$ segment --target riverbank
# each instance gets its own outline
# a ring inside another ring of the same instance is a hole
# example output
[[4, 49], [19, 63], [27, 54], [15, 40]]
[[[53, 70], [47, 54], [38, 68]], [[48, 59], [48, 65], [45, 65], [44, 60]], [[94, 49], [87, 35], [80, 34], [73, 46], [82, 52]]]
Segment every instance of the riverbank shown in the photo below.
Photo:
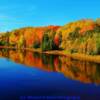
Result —
[[[100, 55], [88, 55], [84, 54], [74, 53], [72, 54], [65, 51], [66, 50], [60, 51], [56, 50], [50, 51], [41, 52], [43, 51], [40, 49], [26, 48], [21, 48], [21, 50], [25, 50], [33, 52], [43, 53], [47, 54], [60, 55], [72, 58], [78, 60], [88, 61], [98, 63], [100, 63]], [[0, 46], [0, 48], [14, 49], [19, 49], [15, 47], [4, 46]]]

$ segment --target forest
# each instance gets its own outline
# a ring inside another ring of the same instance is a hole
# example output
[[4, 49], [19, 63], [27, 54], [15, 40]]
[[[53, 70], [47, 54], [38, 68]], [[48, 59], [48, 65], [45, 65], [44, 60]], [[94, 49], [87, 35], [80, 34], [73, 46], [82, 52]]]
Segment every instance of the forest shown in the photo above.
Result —
[[100, 18], [95, 19], [97, 20], [88, 19], [84, 19], [68, 23], [63, 26], [53, 26], [53, 25], [41, 27], [26, 27], [19, 29], [13, 30], [9, 32], [6, 32], [2, 34], [0, 34], [0, 46], [14, 47], [20, 49], [28, 48], [33, 49], [38, 49], [42, 51], [47, 51], [60, 50], [65, 51], [72, 54], [73, 53], [85, 54], [90, 55], [100, 55]]

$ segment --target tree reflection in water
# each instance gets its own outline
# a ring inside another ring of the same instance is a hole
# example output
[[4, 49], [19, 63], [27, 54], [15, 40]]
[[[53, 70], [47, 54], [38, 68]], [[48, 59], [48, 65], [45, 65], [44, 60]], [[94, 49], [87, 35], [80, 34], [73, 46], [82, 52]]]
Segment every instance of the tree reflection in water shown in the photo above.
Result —
[[38, 68], [42, 70], [49, 71], [59, 72], [64, 74], [65, 77], [75, 80], [77, 80], [84, 83], [89, 83], [89, 84], [91, 83], [100, 84], [100, 64], [95, 63], [91, 62], [81, 61], [76, 60], [63, 56], [55, 55], [51, 55], [40, 53], [27, 51], [23, 50], [24, 51], [20, 50], [14, 50], [4, 49], [0, 49], [0, 57], [4, 57], [9, 59], [17, 63], [23, 64], [29, 67], [34, 67]]

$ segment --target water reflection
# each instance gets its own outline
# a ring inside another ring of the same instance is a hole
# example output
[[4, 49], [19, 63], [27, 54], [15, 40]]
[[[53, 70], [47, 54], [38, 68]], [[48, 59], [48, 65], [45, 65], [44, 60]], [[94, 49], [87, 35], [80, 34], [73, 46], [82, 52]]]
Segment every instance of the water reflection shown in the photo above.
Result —
[[85, 83], [89, 83], [100, 84], [100, 64], [90, 62], [74, 60], [70, 58], [64, 57], [66, 56], [51, 55], [38, 53], [34, 52], [26, 51], [14, 50], [4, 49], [0, 49], [0, 57], [4, 57], [8, 58], [13, 61], [17, 63], [23, 64], [29, 67], [34, 67], [38, 68], [42, 70], [49, 71], [53, 71], [63, 73], [65, 77], [75, 80]]

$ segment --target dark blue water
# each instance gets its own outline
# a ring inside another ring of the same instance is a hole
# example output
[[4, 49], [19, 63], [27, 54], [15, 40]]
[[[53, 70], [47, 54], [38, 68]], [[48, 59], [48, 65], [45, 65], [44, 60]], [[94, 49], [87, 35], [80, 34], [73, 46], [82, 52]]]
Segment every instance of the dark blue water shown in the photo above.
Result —
[[85, 84], [81, 82], [73, 80], [69, 79], [71, 78], [63, 77], [65, 76], [61, 73], [55, 72], [49, 72], [37, 69], [38, 68], [32, 67], [34, 68], [27, 67], [27, 66], [15, 63], [5, 58], [0, 58], [0, 100], [20, 100], [20, 96], [80, 96], [80, 100], [100, 100], [100, 85], [90, 84]]

